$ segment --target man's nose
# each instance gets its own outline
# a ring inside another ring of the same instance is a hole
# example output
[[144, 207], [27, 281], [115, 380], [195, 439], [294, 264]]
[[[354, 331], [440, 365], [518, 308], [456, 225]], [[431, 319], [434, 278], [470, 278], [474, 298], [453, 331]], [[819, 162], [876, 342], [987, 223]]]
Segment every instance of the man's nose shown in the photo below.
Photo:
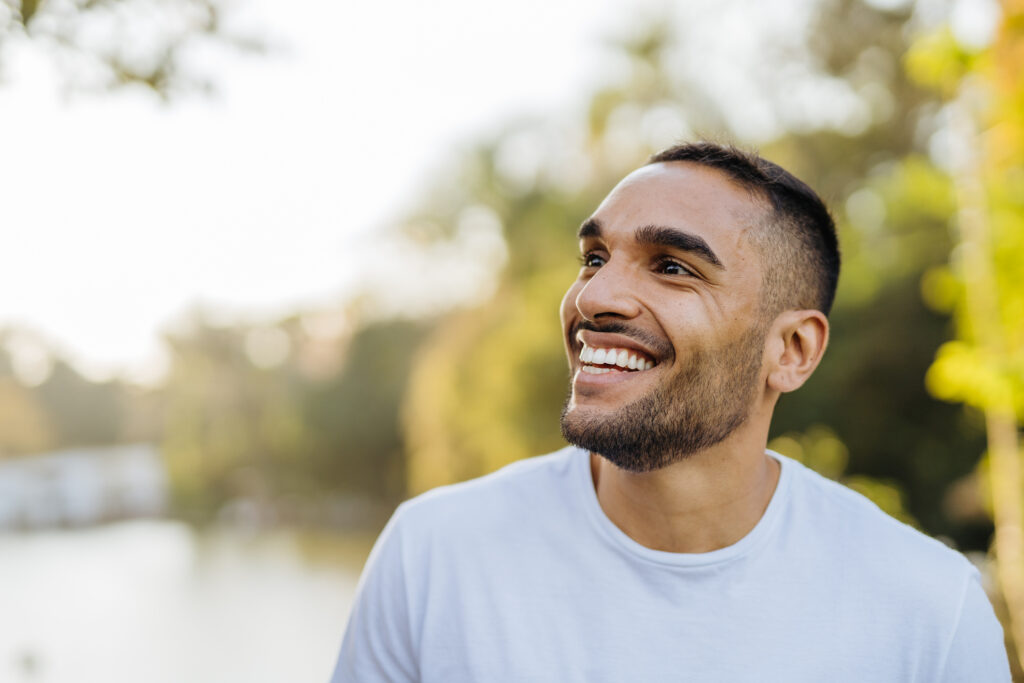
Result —
[[636, 274], [631, 273], [626, 265], [617, 265], [612, 260], [600, 267], [586, 283], [576, 297], [575, 305], [584, 319], [594, 321], [604, 318], [613, 318], [630, 319], [636, 317], [641, 310], [636, 294]]

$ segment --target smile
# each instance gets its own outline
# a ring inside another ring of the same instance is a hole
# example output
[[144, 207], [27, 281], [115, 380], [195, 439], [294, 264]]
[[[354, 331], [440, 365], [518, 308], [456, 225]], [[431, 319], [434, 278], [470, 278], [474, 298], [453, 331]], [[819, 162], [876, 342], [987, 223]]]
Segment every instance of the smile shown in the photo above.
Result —
[[638, 372], [648, 370], [654, 367], [656, 363], [642, 353], [631, 349], [594, 347], [589, 346], [584, 343], [579, 356], [581, 363], [581, 371], [590, 374], [603, 374], [611, 372]]

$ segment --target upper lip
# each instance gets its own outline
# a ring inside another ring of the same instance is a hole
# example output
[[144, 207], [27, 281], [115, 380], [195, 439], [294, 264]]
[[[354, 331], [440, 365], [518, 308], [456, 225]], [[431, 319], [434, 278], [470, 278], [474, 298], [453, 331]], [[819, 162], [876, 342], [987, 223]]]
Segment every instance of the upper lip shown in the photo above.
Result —
[[603, 333], [586, 330], [581, 330], [576, 333], [576, 340], [581, 343], [593, 348], [614, 348], [625, 349], [639, 352], [656, 363], [660, 361], [659, 355], [649, 349], [632, 338], [618, 333]]

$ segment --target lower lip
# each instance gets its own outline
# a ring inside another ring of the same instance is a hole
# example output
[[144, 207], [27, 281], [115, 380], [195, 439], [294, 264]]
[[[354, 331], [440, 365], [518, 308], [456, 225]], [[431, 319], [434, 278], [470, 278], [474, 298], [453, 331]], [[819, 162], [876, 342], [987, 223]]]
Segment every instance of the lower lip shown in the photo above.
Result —
[[631, 380], [647, 374], [652, 370], [638, 371], [634, 371], [612, 370], [608, 372], [599, 374], [595, 374], [583, 371], [581, 366], [575, 373], [573, 380], [574, 385], [589, 385], [598, 386], [615, 384]]

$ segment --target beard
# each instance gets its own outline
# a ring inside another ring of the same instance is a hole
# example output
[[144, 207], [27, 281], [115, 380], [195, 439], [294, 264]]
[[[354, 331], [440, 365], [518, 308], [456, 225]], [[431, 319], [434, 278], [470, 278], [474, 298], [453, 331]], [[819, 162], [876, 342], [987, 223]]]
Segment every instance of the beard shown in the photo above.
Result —
[[745, 422], [752, 407], [760, 371], [766, 333], [764, 326], [755, 324], [738, 339], [712, 351], [702, 350], [695, 352], [688, 363], [673, 376], [665, 379], [647, 395], [626, 405], [611, 415], [589, 416], [571, 408], [571, 392], [561, 416], [561, 432], [566, 441], [603, 457], [622, 469], [637, 473], [659, 469], [720, 443]]

